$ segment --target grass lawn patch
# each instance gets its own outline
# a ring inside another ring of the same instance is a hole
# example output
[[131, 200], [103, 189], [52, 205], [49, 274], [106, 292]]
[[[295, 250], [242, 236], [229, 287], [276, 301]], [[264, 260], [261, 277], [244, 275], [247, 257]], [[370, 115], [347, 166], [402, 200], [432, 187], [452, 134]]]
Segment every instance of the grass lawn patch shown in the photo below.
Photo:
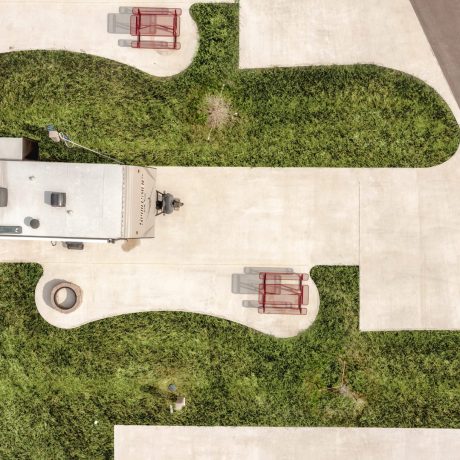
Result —
[[[370, 65], [238, 70], [238, 5], [194, 5], [192, 12], [200, 30], [200, 49], [192, 64], [185, 72], [168, 79], [155, 78], [125, 65], [88, 55], [63, 52], [30, 51], [0, 55], [0, 84], [2, 91], [0, 102], [0, 136], [29, 136], [42, 141], [43, 159], [62, 161], [102, 161], [90, 154], [68, 150], [47, 140], [43, 127], [52, 122], [80, 143], [111, 154], [126, 163], [142, 165], [239, 166], [398, 167], [428, 167], [444, 162], [455, 152], [460, 140], [459, 129], [447, 105], [432, 88], [415, 78], [399, 72]], [[230, 110], [225, 123], [209, 120], [209, 99], [221, 101], [219, 112]], [[220, 129], [209, 130], [217, 122]]]
[[[311, 272], [322, 296], [318, 318], [310, 329], [293, 339], [279, 340], [225, 320], [186, 313], [142, 313], [106, 319], [71, 330], [58, 329], [46, 323], [40, 316], [34, 304], [34, 287], [41, 274], [40, 266], [29, 264], [0, 265], [0, 398], [0, 457], [6, 459], [29, 458], [109, 458], [113, 453], [113, 425], [118, 424], [311, 426], [449, 427], [460, 428], [460, 332], [359, 332], [359, 275], [357, 267], [317, 267]], [[187, 408], [172, 415], [169, 411], [170, 397], [166, 387], [173, 382], [187, 399]]]

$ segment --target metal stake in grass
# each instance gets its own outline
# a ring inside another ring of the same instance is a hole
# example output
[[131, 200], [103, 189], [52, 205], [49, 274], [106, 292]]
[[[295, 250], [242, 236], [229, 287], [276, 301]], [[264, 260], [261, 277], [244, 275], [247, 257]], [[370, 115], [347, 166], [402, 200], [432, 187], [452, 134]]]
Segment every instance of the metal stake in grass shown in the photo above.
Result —
[[177, 386], [173, 383], [172, 383], [168, 385], [168, 390], [172, 392], [175, 392], [177, 390]]
[[345, 374], [346, 370], [346, 363], [344, 360], [342, 368], [341, 380], [340, 385], [321, 389], [320, 391], [329, 391], [336, 392], [342, 395], [342, 396], [352, 398], [356, 400], [354, 401], [358, 401], [361, 399], [358, 394], [352, 391], [349, 387], [346, 382], [346, 378]]

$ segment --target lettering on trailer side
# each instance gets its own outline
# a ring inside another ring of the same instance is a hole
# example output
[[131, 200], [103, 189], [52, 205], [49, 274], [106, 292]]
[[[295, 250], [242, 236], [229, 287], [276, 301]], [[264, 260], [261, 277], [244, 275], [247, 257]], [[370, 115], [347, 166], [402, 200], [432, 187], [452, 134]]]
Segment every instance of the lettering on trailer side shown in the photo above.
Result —
[[144, 224], [144, 217], [146, 209], [146, 203], [145, 182], [143, 173], [141, 173], [141, 177], [140, 198], [140, 211], [139, 226], [143, 226]]

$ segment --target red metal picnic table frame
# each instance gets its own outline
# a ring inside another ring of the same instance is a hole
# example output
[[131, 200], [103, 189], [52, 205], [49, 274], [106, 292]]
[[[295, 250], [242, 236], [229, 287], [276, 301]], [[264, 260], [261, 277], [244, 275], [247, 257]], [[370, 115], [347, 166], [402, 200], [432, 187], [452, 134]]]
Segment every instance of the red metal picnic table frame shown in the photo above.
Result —
[[261, 272], [259, 275], [260, 282], [258, 291], [259, 297], [259, 313], [270, 313], [299, 314], [303, 315], [307, 313], [308, 295], [308, 285], [303, 284], [308, 278], [308, 274], [289, 273]]
[[[179, 18], [183, 11], [178, 8], [160, 8], [134, 7], [132, 10], [132, 15], [130, 19], [130, 32], [132, 36], [136, 36], [137, 40], [132, 43], [132, 47], [139, 48], [158, 48], [179, 49], [180, 45], [177, 40], [180, 34], [180, 22]], [[156, 41], [148, 40], [142, 41], [141, 38], [142, 36], [172, 37], [174, 42]]]

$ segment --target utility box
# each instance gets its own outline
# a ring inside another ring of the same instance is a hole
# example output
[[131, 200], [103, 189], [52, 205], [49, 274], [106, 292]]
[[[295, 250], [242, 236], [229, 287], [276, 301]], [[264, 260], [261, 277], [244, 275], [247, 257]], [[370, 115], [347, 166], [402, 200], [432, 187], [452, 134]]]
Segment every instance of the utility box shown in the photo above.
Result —
[[26, 138], [0, 137], [0, 160], [12, 160], [16, 161], [27, 160], [39, 160], [39, 153], [38, 144], [36, 141]]

